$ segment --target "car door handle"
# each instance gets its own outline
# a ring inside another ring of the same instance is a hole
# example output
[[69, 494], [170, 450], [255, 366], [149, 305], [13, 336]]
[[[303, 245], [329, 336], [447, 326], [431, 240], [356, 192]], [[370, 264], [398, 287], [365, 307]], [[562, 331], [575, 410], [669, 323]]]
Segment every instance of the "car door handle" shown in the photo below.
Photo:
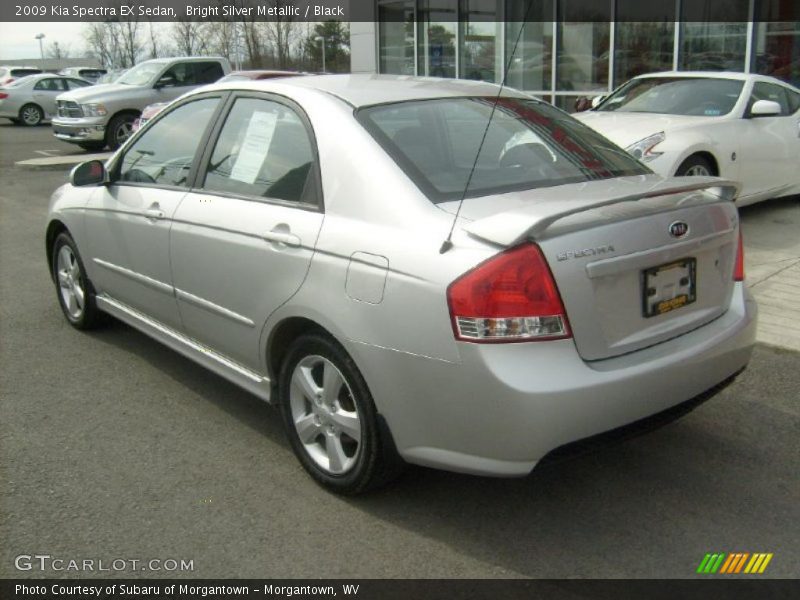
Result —
[[165, 213], [161, 209], [155, 206], [149, 208], [144, 211], [144, 216], [149, 219], [153, 219], [158, 220], [165, 218]]
[[286, 245], [293, 248], [300, 247], [301, 243], [301, 239], [297, 235], [293, 234], [289, 231], [273, 230], [263, 235], [263, 238], [267, 241]]

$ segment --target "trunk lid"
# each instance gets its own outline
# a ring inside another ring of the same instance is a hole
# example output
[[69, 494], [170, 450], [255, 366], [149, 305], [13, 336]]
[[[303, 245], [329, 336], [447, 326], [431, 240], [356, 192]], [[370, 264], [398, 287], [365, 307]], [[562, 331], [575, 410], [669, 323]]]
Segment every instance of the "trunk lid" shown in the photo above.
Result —
[[463, 227], [472, 235], [503, 246], [511, 246], [526, 240], [535, 240], [546, 257], [561, 294], [579, 354], [586, 360], [598, 360], [634, 351], [686, 333], [722, 315], [728, 308], [733, 290], [733, 274], [738, 238], [738, 214], [733, 202], [739, 186], [716, 178], [674, 178], [665, 180], [652, 175], [593, 182], [525, 192], [507, 198], [495, 197], [493, 212], [490, 197], [467, 201], [461, 213], [468, 218], [481, 217]]

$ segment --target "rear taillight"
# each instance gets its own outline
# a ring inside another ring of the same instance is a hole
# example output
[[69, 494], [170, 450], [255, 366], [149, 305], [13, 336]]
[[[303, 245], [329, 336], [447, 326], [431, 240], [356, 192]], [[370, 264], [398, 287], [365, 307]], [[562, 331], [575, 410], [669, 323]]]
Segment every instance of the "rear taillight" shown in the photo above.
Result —
[[4, 99], [8, 97], [8, 94], [6, 93], [0, 92], [0, 99]]
[[744, 263], [743, 240], [740, 228], [739, 232], [733, 279], [736, 281], [744, 281], [745, 277]]
[[482, 263], [450, 284], [447, 291], [447, 298], [455, 336], [460, 340], [475, 342], [515, 342], [558, 339], [571, 337], [565, 311], [556, 285], [548, 265], [539, 247], [531, 243], [526, 243], [501, 253]]

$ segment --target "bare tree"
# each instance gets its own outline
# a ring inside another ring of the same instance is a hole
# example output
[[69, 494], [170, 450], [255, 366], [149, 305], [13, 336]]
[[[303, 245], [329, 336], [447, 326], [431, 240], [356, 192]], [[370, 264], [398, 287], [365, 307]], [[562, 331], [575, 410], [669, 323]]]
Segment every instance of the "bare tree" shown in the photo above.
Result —
[[53, 41], [48, 47], [46, 51], [47, 57], [58, 60], [69, 58], [71, 53], [69, 45], [62, 45], [57, 41]]
[[[271, 20], [263, 23], [265, 35], [271, 46], [275, 57], [276, 66], [282, 69], [290, 67], [291, 61], [292, 47], [299, 38], [299, 33], [297, 25], [292, 16], [279, 16]], [[288, 0], [269, 0], [268, 5], [277, 9], [284, 8], [292, 3]], [[276, 10], [276, 14], [279, 14], [280, 10]]]
[[[209, 34], [209, 27], [210, 23], [184, 20], [178, 20], [172, 23], [171, 32], [177, 47], [178, 54], [189, 56], [204, 54], [208, 52]], [[219, 25], [218, 22], [213, 25]]]

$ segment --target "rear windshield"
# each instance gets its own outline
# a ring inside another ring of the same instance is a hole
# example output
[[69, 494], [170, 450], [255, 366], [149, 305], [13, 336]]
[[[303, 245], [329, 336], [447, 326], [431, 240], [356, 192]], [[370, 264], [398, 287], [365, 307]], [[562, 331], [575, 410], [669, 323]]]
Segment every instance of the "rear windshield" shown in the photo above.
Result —
[[19, 69], [12, 69], [10, 74], [16, 77], [21, 77], [34, 74], [38, 74], [42, 72], [41, 70], [37, 69], [27, 69], [21, 68]]
[[369, 107], [359, 110], [357, 118], [422, 191], [435, 203], [458, 199], [463, 195], [479, 148], [480, 154], [465, 196], [471, 197], [646, 173], [652, 172], [602, 136], [551, 105], [531, 99], [503, 98], [499, 100], [482, 148], [480, 144], [490, 117], [494, 98], [472, 97], [415, 101]]
[[601, 111], [652, 113], [691, 116], [721, 116], [729, 113], [735, 105], [741, 93], [744, 82], [739, 80], [711, 78], [648, 77], [631, 80], [608, 97], [596, 110]]

